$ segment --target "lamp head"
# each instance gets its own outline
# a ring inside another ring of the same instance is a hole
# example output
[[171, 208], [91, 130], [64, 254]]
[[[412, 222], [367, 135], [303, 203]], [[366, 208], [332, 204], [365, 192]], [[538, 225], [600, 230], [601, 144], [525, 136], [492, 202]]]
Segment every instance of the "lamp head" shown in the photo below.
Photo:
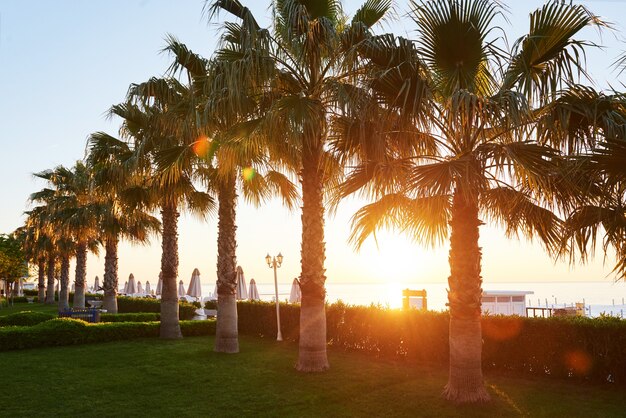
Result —
[[279, 251], [279, 253], [276, 257], [278, 264], [279, 267], [282, 264], [283, 260], [283, 256]]
[[266, 261], [268, 265], [268, 267], [271, 267], [271, 257], [268, 253], [265, 258]]

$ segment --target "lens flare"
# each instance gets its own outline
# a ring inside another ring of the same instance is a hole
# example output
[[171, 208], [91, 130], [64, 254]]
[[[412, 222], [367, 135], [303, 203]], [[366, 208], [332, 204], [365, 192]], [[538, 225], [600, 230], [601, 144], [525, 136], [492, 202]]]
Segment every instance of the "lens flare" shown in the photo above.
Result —
[[516, 317], [495, 317], [483, 321], [482, 328], [483, 335], [488, 338], [497, 341], [503, 341], [511, 339], [519, 335], [523, 325], [521, 319]]
[[566, 352], [564, 356], [564, 361], [567, 367], [570, 368], [575, 375], [582, 376], [587, 375], [591, 369], [592, 365], [592, 360], [590, 356], [585, 351], [581, 350], [571, 350]]
[[201, 135], [203, 136], [198, 137], [196, 141], [192, 145], [192, 150], [198, 157], [205, 158], [208, 156], [211, 144], [211, 142], [207, 136]]
[[255, 169], [251, 167], [247, 167], [242, 170], [242, 176], [245, 182], [246, 181], [251, 181], [255, 177], [256, 173]]

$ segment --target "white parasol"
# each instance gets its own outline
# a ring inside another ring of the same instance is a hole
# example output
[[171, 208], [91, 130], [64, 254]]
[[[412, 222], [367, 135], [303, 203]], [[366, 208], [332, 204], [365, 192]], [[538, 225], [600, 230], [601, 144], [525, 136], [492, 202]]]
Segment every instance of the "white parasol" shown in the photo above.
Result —
[[260, 300], [260, 298], [255, 280], [253, 278], [250, 280], [249, 289], [249, 294], [248, 298], [253, 301], [256, 300]]
[[162, 293], [162, 273], [159, 273], [158, 282], [157, 281], [156, 291], [156, 295], [161, 295]]
[[98, 276], [95, 276], [94, 286], [93, 288], [93, 292], [96, 293], [99, 289], [99, 280]]
[[138, 281], [137, 284], [137, 293], [139, 294], [143, 294], [144, 292], [143, 286], [142, 285], [140, 281]]
[[244, 274], [243, 270], [241, 266], [238, 266], [236, 272], [237, 287], [236, 288], [236, 299], [238, 300], [242, 300], [247, 298], [246, 284], [245, 281]]
[[301, 293], [300, 284], [297, 278], [295, 278], [292, 284], [289, 300], [290, 303], [300, 303], [301, 301]]
[[132, 273], [129, 276], [129, 278], [127, 288], [125, 293], [129, 294], [133, 294], [137, 293], [137, 287], [134, 276]]
[[185, 290], [184, 285], [182, 280], [179, 281], [178, 292], [178, 297], [181, 298], [185, 295]]
[[200, 274], [199, 269], [195, 268], [192, 274], [190, 283], [188, 289], [186, 293], [187, 295], [201, 300], [202, 296], [201, 284], [200, 279]]
[[147, 294], [151, 294], [152, 292], [151, 286], [149, 281], [146, 281], [145, 289], [145, 293]]

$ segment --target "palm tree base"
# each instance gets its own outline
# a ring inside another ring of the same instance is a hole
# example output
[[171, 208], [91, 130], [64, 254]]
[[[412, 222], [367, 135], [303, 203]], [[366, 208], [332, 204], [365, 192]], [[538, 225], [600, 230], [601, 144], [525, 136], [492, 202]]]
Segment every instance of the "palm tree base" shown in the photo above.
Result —
[[108, 312], [106, 313], [114, 313], [114, 314], [118, 313], [118, 306], [117, 304], [116, 293], [108, 294], [105, 292], [103, 299], [103, 303], [102, 308]]
[[84, 287], [80, 286], [76, 286], [73, 301], [73, 307], [76, 308], [85, 308], [85, 291]]
[[474, 319], [465, 319], [451, 318], [449, 339], [450, 349], [450, 366], [448, 382], [443, 393], [444, 398], [455, 403], [473, 403], [490, 401], [490, 397], [485, 388], [481, 365], [482, 338], [480, 316]]
[[179, 339], [183, 338], [179, 322], [179, 309], [178, 300], [165, 300], [161, 299], [161, 312], [160, 335], [160, 339]]
[[327, 356], [326, 343], [326, 325], [325, 306], [324, 301], [317, 298], [306, 297], [303, 293], [300, 318], [300, 328], [299, 357], [294, 369], [303, 372], [322, 372], [330, 368]]
[[214, 351], [225, 353], [239, 353], [238, 334], [238, 321], [236, 297], [233, 293], [228, 295], [218, 295], [218, 313], [216, 325], [216, 335]]

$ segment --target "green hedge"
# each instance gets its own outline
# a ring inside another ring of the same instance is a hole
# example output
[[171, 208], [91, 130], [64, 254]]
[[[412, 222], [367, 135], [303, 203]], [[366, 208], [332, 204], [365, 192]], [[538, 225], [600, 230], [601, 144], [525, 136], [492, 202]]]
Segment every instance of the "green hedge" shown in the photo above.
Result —
[[31, 326], [56, 318], [56, 315], [48, 313], [41, 312], [27, 311], [22, 311], [5, 316], [0, 318], [0, 326]]
[[[160, 313], [160, 300], [149, 298], [139, 298], [120, 296], [117, 299], [119, 313], [142, 313], [149, 312]], [[179, 318], [182, 320], [189, 320], [194, 317], [196, 308], [193, 304], [179, 300]]]
[[[626, 321], [615, 318], [601, 318], [595, 319], [579, 317], [529, 318], [498, 316], [484, 316], [482, 320], [483, 336], [483, 368], [488, 369], [498, 369], [523, 374], [532, 374], [599, 382], [613, 382], [626, 385]], [[391, 359], [406, 359], [439, 364], [447, 364], [449, 353], [448, 333], [449, 317], [447, 313], [396, 310], [378, 307], [349, 306], [341, 303], [326, 306], [328, 344], [342, 349], [362, 351], [379, 357]], [[276, 338], [275, 304], [266, 302], [237, 302], [239, 331], [245, 334]], [[298, 305], [281, 304], [281, 327], [284, 340], [298, 340], [300, 310]]]
[[147, 313], [133, 313], [121, 314], [101, 313], [100, 318], [100, 322], [151, 322], [160, 320], [160, 313], [149, 312]]
[[[94, 343], [141, 338], [158, 337], [159, 333], [159, 322], [123, 322], [90, 324], [80, 320], [67, 318], [56, 318], [30, 327], [20, 326], [0, 328], [0, 351], [42, 347]], [[182, 333], [185, 337], [211, 335], [215, 333], [215, 321], [210, 320], [206, 321], [180, 321]]]

